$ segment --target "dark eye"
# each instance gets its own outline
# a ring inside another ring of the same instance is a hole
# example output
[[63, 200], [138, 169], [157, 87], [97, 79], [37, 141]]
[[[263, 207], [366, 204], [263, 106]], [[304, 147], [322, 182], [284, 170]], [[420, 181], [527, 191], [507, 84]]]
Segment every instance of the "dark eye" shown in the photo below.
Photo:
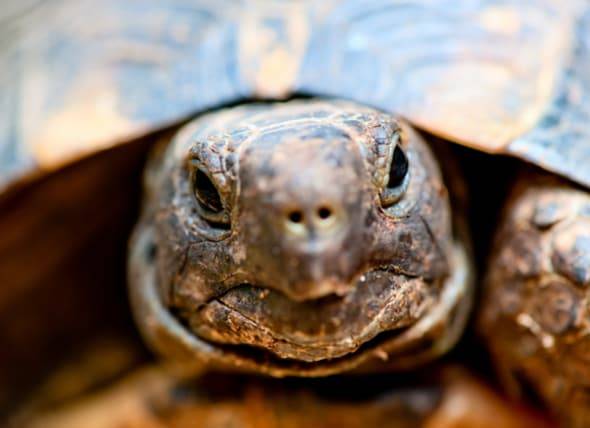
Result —
[[209, 177], [202, 170], [198, 169], [195, 175], [194, 189], [196, 198], [200, 204], [213, 213], [217, 213], [223, 211], [223, 207], [219, 193], [217, 189]]
[[193, 182], [195, 198], [199, 209], [199, 214], [213, 227], [221, 229], [229, 229], [229, 216], [224, 208], [219, 192], [210, 178], [205, 172], [200, 169], [196, 169]]
[[407, 188], [409, 181], [409, 164], [408, 159], [402, 148], [397, 144], [393, 153], [389, 171], [389, 175], [387, 185], [382, 191], [381, 198], [383, 206], [387, 207], [397, 202], [402, 198]]
[[402, 149], [397, 145], [393, 154], [391, 166], [390, 165], [389, 180], [387, 186], [389, 188], [396, 188], [402, 184], [408, 172], [409, 167], [408, 160], [405, 154]]

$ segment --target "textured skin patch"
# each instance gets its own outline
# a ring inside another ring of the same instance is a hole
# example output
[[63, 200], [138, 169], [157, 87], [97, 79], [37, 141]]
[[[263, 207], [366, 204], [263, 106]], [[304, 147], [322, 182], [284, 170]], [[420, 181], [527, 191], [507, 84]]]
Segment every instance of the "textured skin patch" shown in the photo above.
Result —
[[556, 282], [553, 282], [540, 289], [532, 295], [533, 318], [537, 321], [542, 328], [552, 334], [564, 334], [569, 328], [573, 327], [577, 317], [580, 303], [578, 295], [570, 289], [567, 285]]
[[505, 207], [503, 220], [500, 225], [486, 278], [486, 285], [479, 322], [479, 329], [490, 349], [501, 375], [512, 392], [516, 392], [522, 379], [544, 400], [567, 426], [588, 426], [590, 419], [587, 409], [587, 395], [579, 393], [590, 386], [589, 354], [590, 344], [590, 312], [588, 284], [588, 271], [590, 267], [590, 225], [585, 208], [590, 201], [589, 193], [550, 176], [523, 174], [518, 181]]
[[590, 283], [590, 219], [584, 219], [575, 222], [564, 227], [554, 239], [553, 246], [552, 262], [557, 271], [575, 283], [586, 288]]

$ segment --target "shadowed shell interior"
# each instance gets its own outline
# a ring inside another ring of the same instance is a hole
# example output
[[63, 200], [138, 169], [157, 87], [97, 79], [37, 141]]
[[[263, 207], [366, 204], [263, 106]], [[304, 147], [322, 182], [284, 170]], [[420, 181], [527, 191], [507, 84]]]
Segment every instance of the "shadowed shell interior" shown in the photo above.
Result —
[[[369, 354], [387, 360], [391, 342], [403, 349], [404, 343], [415, 350], [419, 341], [412, 331], [425, 319], [441, 317], [431, 324], [446, 324], [442, 334], [425, 331], [425, 336], [433, 334], [422, 353], [430, 355], [444, 351], [464, 320], [464, 315], [444, 318], [468, 299], [466, 261], [454, 242], [446, 190], [433, 156], [418, 135], [406, 125], [391, 116], [349, 102], [309, 100], [274, 104], [254, 104], [207, 114], [182, 129], [160, 156], [153, 160], [148, 175], [158, 177], [148, 184], [144, 211], [132, 244], [135, 254], [146, 254], [140, 249], [148, 244], [156, 249], [153, 261], [131, 255], [131, 287], [137, 319], [149, 341], [164, 353], [170, 353], [170, 346], [155, 338], [154, 313], [170, 312], [166, 318], [182, 331], [180, 342], [195, 340], [207, 345], [197, 349], [197, 360], [222, 352], [234, 359], [233, 366], [250, 364], [253, 369], [278, 373], [296, 366], [311, 374], [327, 372], [343, 365], [355, 367]], [[155, 287], [158, 302], [145, 303], [151, 287]]]

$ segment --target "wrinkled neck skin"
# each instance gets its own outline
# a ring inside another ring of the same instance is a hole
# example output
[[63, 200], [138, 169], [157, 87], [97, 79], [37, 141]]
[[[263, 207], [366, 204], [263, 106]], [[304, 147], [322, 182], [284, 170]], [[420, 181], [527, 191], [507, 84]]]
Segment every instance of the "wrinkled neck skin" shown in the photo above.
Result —
[[462, 244], [454, 240], [447, 192], [434, 157], [420, 136], [406, 124], [388, 114], [347, 102], [310, 100], [273, 104], [252, 104], [204, 115], [182, 129], [167, 146], [155, 152], [147, 171], [144, 212], [132, 239], [130, 265], [131, 296], [136, 318], [149, 343], [170, 358], [277, 375], [323, 375], [367, 367], [398, 368], [425, 361], [445, 351], [455, 341], [465, 321], [469, 291], [468, 263]]

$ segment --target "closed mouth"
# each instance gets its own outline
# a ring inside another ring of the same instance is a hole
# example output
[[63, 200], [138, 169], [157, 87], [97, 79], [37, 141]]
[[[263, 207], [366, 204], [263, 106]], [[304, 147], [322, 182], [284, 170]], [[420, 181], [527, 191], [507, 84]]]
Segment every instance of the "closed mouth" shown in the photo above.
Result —
[[354, 354], [384, 333], [392, 334], [408, 328], [421, 318], [437, 301], [438, 286], [416, 279], [382, 270], [373, 270], [363, 274], [349, 293], [343, 296], [332, 295], [310, 301], [296, 302], [277, 291], [245, 284], [234, 287], [195, 310], [181, 310], [176, 313], [188, 329], [201, 338], [215, 344], [243, 349], [253, 348], [256, 354], [267, 353], [275, 359], [313, 363], [341, 358]]
[[[241, 359], [247, 359], [252, 361], [259, 365], [273, 366], [280, 369], [291, 371], [295, 370], [301, 373], [320, 371], [324, 369], [329, 370], [331, 366], [352, 363], [359, 357], [365, 354], [373, 356], [385, 362], [389, 359], [389, 353], [385, 350], [388, 343], [401, 336], [410, 327], [401, 327], [396, 329], [381, 332], [371, 339], [358, 345], [351, 351], [335, 357], [326, 357], [316, 360], [308, 360], [284, 357], [280, 357], [274, 352], [268, 349], [253, 345], [247, 345], [239, 344], [235, 345], [221, 344], [217, 344], [223, 351], [232, 354]], [[418, 347], [412, 347], [412, 351], [416, 351]], [[429, 342], [424, 346], [430, 346]]]
[[[365, 273], [366, 285], [359, 284], [346, 296], [332, 296], [309, 303], [288, 301], [283, 295], [249, 285], [240, 285], [213, 299], [199, 309], [191, 311], [176, 310], [165, 307], [158, 295], [155, 280], [155, 273], [152, 269], [145, 274], [143, 289], [132, 289], [132, 299], [144, 336], [153, 347], [177, 361], [181, 360], [189, 364], [202, 364], [204, 360], [208, 367], [270, 374], [274, 376], [323, 376], [365, 367], [370, 370], [376, 360], [393, 369], [412, 366], [445, 352], [457, 339], [465, 324], [470, 303], [468, 296], [470, 283], [465, 272], [457, 270], [443, 284], [427, 285], [420, 280], [381, 270]], [[329, 317], [338, 313], [342, 322], [329, 328]], [[370, 307], [371, 300], [379, 304], [371, 310], [359, 313], [363, 307]], [[319, 312], [315, 318], [309, 316], [315, 308]], [[260, 300], [260, 292], [266, 292], [266, 298]]]

